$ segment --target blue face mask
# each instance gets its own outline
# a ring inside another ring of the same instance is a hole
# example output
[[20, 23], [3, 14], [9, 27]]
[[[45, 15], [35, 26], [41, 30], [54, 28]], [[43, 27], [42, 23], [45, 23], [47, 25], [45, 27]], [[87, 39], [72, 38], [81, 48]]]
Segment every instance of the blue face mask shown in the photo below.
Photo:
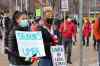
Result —
[[22, 27], [28, 27], [29, 25], [28, 20], [22, 20], [19, 22], [19, 26]]

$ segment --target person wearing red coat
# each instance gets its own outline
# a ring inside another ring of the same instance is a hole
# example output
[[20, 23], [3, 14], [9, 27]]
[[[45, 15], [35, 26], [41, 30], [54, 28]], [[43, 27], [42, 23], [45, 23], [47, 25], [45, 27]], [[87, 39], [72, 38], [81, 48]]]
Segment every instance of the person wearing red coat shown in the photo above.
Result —
[[91, 32], [91, 25], [89, 21], [90, 20], [84, 20], [83, 29], [82, 28], [83, 40], [83, 45], [86, 45], [87, 48], [89, 45], [89, 39]]
[[62, 38], [62, 44], [64, 45], [65, 53], [67, 53], [67, 63], [72, 64], [71, 59], [72, 45], [72, 38], [75, 32], [74, 25], [72, 22], [73, 21], [69, 18], [65, 20], [64, 23], [63, 22], [60, 26], [60, 30], [59, 30], [61, 34]]
[[78, 24], [76, 20], [74, 19], [73, 18], [72, 22], [74, 25], [74, 30], [75, 28], [73, 39], [73, 44], [74, 46], [77, 40], [76, 37], [77, 39], [77, 28]]
[[99, 15], [96, 19], [93, 27], [93, 31], [97, 45], [97, 52], [98, 62], [98, 66], [100, 66], [100, 17]]

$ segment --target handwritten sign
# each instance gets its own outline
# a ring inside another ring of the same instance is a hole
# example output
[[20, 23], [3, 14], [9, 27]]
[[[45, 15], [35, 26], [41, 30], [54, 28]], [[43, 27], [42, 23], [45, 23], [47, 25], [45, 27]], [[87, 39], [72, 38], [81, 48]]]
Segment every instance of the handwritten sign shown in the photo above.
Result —
[[57, 46], [53, 46], [51, 47], [51, 51], [53, 63], [54, 66], [66, 66], [65, 56], [64, 51], [64, 47], [61, 45], [62, 46], [58, 45]]
[[20, 31], [16, 31], [16, 35], [18, 47], [19, 53], [21, 57], [32, 57], [33, 55], [37, 55], [35, 56], [40, 57], [45, 56], [45, 52], [43, 42], [42, 35], [40, 31], [34, 32], [30, 32]]

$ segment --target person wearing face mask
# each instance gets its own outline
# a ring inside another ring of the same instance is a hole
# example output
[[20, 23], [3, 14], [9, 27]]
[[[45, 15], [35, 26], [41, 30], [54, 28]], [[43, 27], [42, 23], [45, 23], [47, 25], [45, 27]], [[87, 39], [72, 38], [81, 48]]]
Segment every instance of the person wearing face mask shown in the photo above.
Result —
[[21, 31], [29, 31], [30, 30], [29, 25], [27, 18], [27, 16], [25, 12], [22, 12], [16, 11], [13, 16], [12, 28], [11, 29], [8, 36], [8, 47], [5, 48], [8, 50], [8, 54], [9, 66], [32, 66], [32, 62], [30, 61], [25, 61], [25, 57], [20, 57], [19, 55], [17, 43], [15, 33], [16, 30]]

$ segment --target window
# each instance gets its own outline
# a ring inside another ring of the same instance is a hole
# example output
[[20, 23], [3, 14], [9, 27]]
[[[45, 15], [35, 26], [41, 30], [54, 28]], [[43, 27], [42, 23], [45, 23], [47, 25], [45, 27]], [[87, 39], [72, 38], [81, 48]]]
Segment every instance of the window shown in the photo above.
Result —
[[100, 0], [96, 0], [96, 2], [100, 2]]

